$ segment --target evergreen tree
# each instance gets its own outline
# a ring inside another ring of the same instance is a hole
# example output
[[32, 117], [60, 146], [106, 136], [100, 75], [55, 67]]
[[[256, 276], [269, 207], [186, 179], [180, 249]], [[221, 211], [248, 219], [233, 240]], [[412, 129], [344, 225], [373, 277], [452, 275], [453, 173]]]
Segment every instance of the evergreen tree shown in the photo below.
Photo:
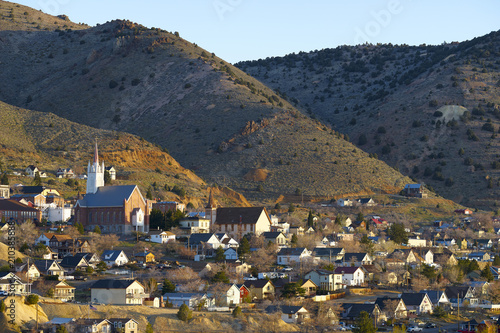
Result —
[[96, 225], [93, 231], [93, 232], [97, 234], [101, 234], [101, 232], [100, 227]]
[[489, 282], [493, 281], [494, 279], [494, 277], [490, 269], [490, 266], [488, 265], [487, 264], [481, 272], [481, 277], [485, 279]]
[[301, 283], [297, 282], [294, 282], [290, 283], [286, 283], [283, 288], [282, 295], [282, 296], [286, 298], [290, 298], [298, 296], [304, 296], [305, 294], [305, 289], [300, 287]]
[[104, 181], [105, 185], [111, 184], [111, 180], [112, 182], [111, 176], [108, 170], [105, 170], [104, 175]]
[[33, 181], [33, 185], [37, 186], [41, 186], [42, 185], [42, 181], [40, 175], [41, 174], [37, 171], [35, 174], [34, 180]]
[[192, 317], [192, 312], [186, 304], [182, 304], [179, 309], [178, 314], [177, 312], [177, 317], [181, 320], [185, 322], [189, 321]]
[[154, 333], [153, 327], [152, 327], [151, 323], [148, 323], [146, 327], [145, 333]]
[[493, 266], [500, 266], [500, 255], [496, 254], [493, 261]]
[[237, 251], [240, 258], [245, 257], [249, 252], [250, 254], [250, 245], [248, 240], [247, 237], [243, 237], [241, 241]]
[[230, 283], [230, 281], [225, 272], [226, 271], [220, 270], [222, 271], [217, 272], [212, 279], [212, 283], [222, 282], [223, 283]]
[[153, 199], [153, 195], [150, 186], [147, 190], [146, 197], [147, 199], [151, 200]]
[[334, 223], [338, 225], [343, 226], [345, 222], [345, 221], [347, 218], [346, 216], [342, 214], [338, 214], [335, 219]]
[[289, 213], [290, 211], [290, 213], [295, 211], [295, 205], [294, 207], [293, 203], [290, 203], [288, 210]]
[[236, 318], [240, 316], [241, 316], [242, 312], [242, 311], [241, 307], [237, 306], [236, 306], [233, 311], [232, 314], [233, 317]]
[[166, 278], [165, 278], [163, 283], [162, 290], [162, 294], [168, 293], [172, 293], [176, 291], [176, 287], [171, 281]]
[[291, 243], [292, 245], [296, 245], [298, 242], [298, 238], [296, 234], [293, 234], [291, 238]]
[[307, 220], [307, 226], [309, 227], [313, 227], [314, 225], [314, 221], [312, 212], [310, 209], [309, 214]]
[[216, 251], [215, 260], [216, 262], [220, 262], [224, 260], [225, 259], [224, 250], [222, 247], [223, 246], [219, 246]]
[[75, 227], [79, 232], [79, 233], [83, 235], [84, 233], [84, 228], [82, 224], [77, 222], [76, 224], [75, 222]]
[[61, 325], [57, 327], [56, 332], [57, 333], [68, 333], [68, 332], [67, 328], [63, 325]]
[[408, 235], [403, 224], [401, 223], [394, 223], [389, 229], [389, 239], [398, 244], [407, 244], [408, 240]]
[[3, 173], [2, 178], [1, 176], [0, 184], [3, 185], [9, 185], [9, 182], [7, 173]]
[[373, 321], [369, 316], [369, 314], [365, 311], [361, 311], [359, 317], [356, 319], [355, 326], [352, 330], [353, 333], [375, 333], [377, 329], [374, 325]]
[[359, 212], [357, 216], [356, 221], [364, 221], [365, 218], [362, 212]]

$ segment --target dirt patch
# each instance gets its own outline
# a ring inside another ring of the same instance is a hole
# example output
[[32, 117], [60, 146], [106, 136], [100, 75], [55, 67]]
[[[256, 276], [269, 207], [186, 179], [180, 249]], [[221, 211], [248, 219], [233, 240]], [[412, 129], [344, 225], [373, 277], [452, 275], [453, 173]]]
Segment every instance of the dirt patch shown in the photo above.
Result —
[[[0, 260], [7, 261], [8, 261], [8, 247], [6, 244], [2, 243], [0, 243]], [[16, 250], [15, 253], [15, 258], [21, 258], [21, 259], [25, 258], [25, 255], [21, 253]]]
[[256, 168], [258, 169], [253, 169], [248, 172], [243, 178], [248, 181], [261, 181], [261, 182], [266, 180], [269, 173], [269, 171], [265, 169], [264, 169]]
[[443, 113], [443, 116], [442, 116], [437, 119], [443, 122], [453, 120], [457, 120], [457, 122], [466, 110], [467, 112], [467, 108], [457, 105], [445, 105], [447, 106], [443, 106], [437, 110]]

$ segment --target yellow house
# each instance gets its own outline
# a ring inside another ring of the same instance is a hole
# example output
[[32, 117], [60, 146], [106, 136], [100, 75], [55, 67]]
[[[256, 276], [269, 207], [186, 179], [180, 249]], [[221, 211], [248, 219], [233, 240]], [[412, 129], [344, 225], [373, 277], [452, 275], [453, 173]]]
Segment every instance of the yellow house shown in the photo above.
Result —
[[140, 253], [135, 254], [135, 258], [137, 262], [142, 263], [146, 263], [155, 262], [155, 258], [154, 254], [150, 252], [145, 251]]
[[268, 298], [274, 296], [275, 292], [275, 288], [273, 284], [270, 280], [266, 280], [260, 279], [262, 280], [249, 280], [245, 281], [244, 285], [250, 292], [251, 298], [260, 300]]
[[318, 286], [313, 282], [309, 279], [307, 279], [300, 287], [304, 289], [305, 291], [305, 296], [308, 296], [315, 295]]

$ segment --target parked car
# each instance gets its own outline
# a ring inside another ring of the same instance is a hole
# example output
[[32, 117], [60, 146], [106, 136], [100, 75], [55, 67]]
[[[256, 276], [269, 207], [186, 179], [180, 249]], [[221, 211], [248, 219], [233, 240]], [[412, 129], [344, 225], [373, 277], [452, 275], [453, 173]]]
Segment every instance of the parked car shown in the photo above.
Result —
[[293, 270], [293, 268], [288, 266], [286, 268], [285, 266], [282, 270], [282, 271], [287, 272], [289, 272]]
[[436, 328], [437, 326], [436, 324], [432, 323], [428, 323], [423, 327], [427, 329], [433, 328]]
[[0, 296], [8, 296], [8, 292], [3, 290], [0, 290]]
[[417, 326], [412, 326], [408, 328], [408, 332], [419, 332], [423, 330], [423, 329]]

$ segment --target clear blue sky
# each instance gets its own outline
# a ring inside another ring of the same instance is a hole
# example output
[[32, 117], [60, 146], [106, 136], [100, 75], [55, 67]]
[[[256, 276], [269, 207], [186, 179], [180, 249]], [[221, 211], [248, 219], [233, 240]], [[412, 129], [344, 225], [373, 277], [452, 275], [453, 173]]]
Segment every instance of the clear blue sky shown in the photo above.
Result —
[[72, 21], [94, 25], [115, 19], [127, 19], [149, 27], [155, 27], [179, 32], [181, 36], [232, 63], [242, 60], [251, 60], [273, 56], [281, 56], [289, 53], [335, 47], [341, 45], [352, 45], [366, 42], [418, 45], [467, 40], [500, 29], [500, 0], [467, 1], [461, 0], [448, 1], [424, 0], [313, 0], [309, 1], [286, 0], [139, 0], [19, 0], [14, 2], [32, 7], [52, 15], [67, 14]]

